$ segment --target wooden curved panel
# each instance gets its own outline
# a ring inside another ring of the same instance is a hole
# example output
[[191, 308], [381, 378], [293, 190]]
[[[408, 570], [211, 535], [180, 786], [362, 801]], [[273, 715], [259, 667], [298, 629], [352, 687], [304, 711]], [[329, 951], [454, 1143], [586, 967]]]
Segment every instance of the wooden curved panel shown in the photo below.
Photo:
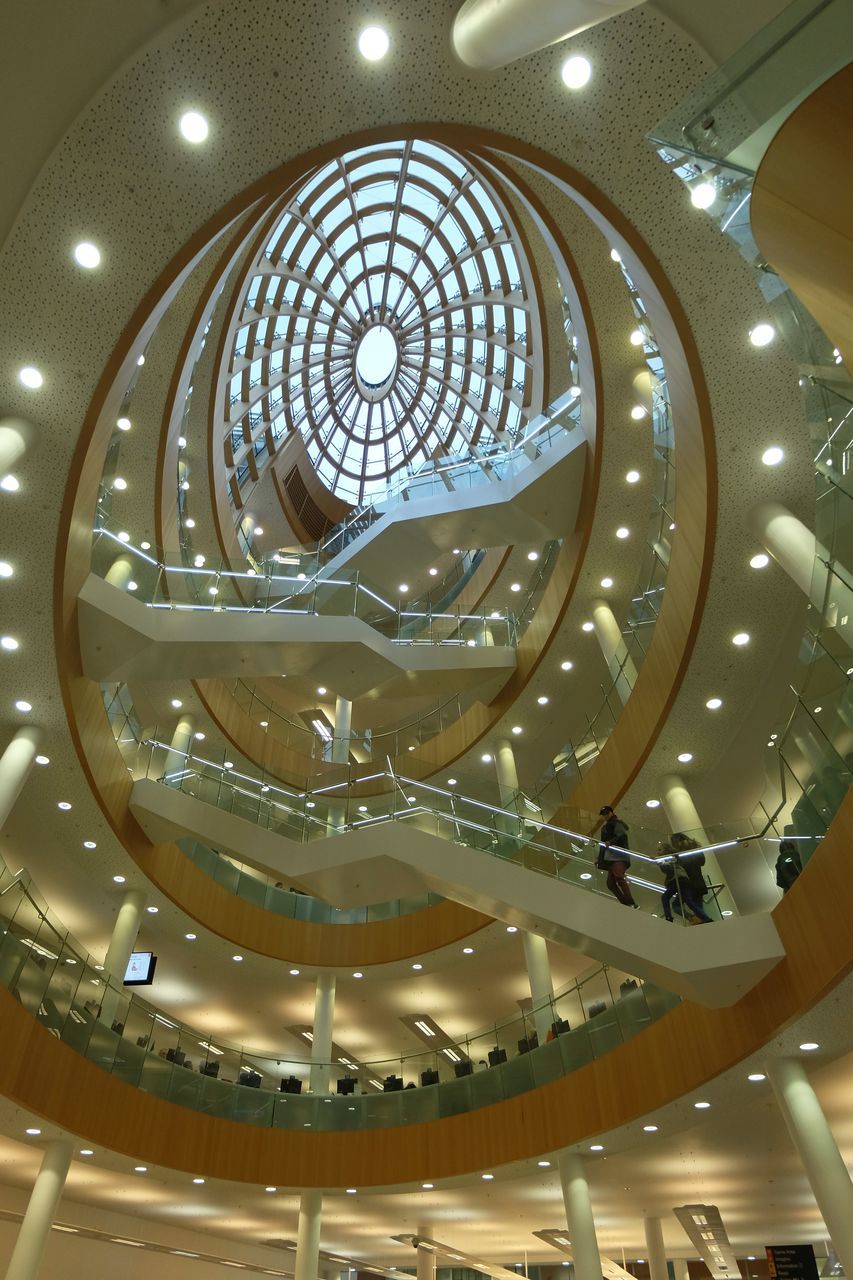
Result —
[[457, 1176], [562, 1148], [632, 1121], [702, 1085], [765, 1045], [777, 1031], [820, 999], [853, 968], [853, 940], [849, 927], [853, 898], [848, 862], [853, 830], [853, 793], [848, 795], [824, 843], [773, 915], [786, 949], [786, 959], [734, 1007], [716, 1010], [685, 1002], [628, 1043], [567, 1076], [504, 1102], [446, 1119], [401, 1127], [344, 1133], [273, 1130], [210, 1117], [159, 1100], [107, 1074], [49, 1035], [5, 989], [0, 990], [0, 1015], [7, 1030], [0, 1062], [0, 1093], [86, 1139], [138, 1159], [207, 1176], [292, 1187], [380, 1186]]
[[850, 211], [853, 204], [853, 173], [850, 162], [849, 122], [853, 116], [853, 64], [848, 65], [811, 94], [784, 123], [769, 146], [756, 174], [751, 205], [751, 219], [754, 236], [765, 257], [781, 274], [842, 353], [848, 371], [853, 371], [853, 224]]

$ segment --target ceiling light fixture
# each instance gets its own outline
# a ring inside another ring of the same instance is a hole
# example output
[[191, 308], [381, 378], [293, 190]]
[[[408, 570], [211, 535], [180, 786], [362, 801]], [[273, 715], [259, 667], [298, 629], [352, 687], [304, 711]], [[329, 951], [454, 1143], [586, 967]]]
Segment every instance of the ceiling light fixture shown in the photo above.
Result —
[[207, 139], [209, 132], [208, 120], [199, 112], [192, 110], [182, 114], [179, 121], [180, 132], [185, 140], [195, 145], [202, 143]]
[[403, 595], [407, 594], [410, 588], [407, 583], [400, 584], [398, 589], [400, 594]]
[[710, 697], [705, 704], [706, 708], [710, 710], [718, 710], [722, 705], [722, 699], [718, 697]]
[[463, 947], [463, 954], [469, 955], [474, 953], [474, 948], [469, 946], [465, 946], [467, 947]]
[[351, 975], [355, 979], [362, 979], [364, 975], [362, 971], [356, 971]]
[[564, 660], [561, 664], [561, 670], [567, 672], [573, 669], [573, 663], [569, 660]]
[[35, 764], [42, 766], [50, 764], [50, 759], [45, 755], [37, 755], [35, 758]]
[[711, 182], [703, 181], [693, 187], [690, 194], [691, 202], [695, 208], [702, 210], [709, 209], [715, 202], [717, 193], [716, 188]]
[[29, 713], [32, 709], [32, 704], [23, 699], [18, 699], [15, 703], [16, 710], [22, 713]]
[[363, 29], [358, 38], [358, 45], [359, 51], [366, 60], [372, 62], [377, 62], [384, 58], [390, 48], [390, 37], [385, 29], [374, 24]]
[[765, 1073], [759, 1072], [753, 1072], [748, 1075], [748, 1080], [751, 1082], [763, 1082], [766, 1078]]
[[131, 420], [127, 416], [122, 416], [117, 419], [116, 424], [118, 429], [124, 432], [130, 431], [132, 426]]
[[514, 736], [520, 735], [523, 731], [521, 726], [515, 725], [517, 726], [512, 726], [511, 731]]
[[0, 640], [0, 647], [5, 650], [10, 652], [15, 651], [19, 648], [19, 644], [18, 640], [10, 636], [3, 636]]
[[683, 752], [678, 754], [677, 759], [679, 763], [690, 763], [693, 759], [692, 753], [688, 752]]
[[752, 345], [759, 348], [769, 345], [774, 339], [776, 335], [775, 328], [770, 324], [766, 322], [761, 322], [753, 327], [750, 331], [749, 336]]
[[19, 482], [15, 476], [11, 474], [7, 474], [0, 481], [0, 488], [7, 492], [17, 492], [20, 486]]
[[592, 621], [585, 621], [581, 628], [583, 632], [589, 633], [594, 630], [594, 625]]
[[740, 647], [747, 645], [750, 641], [750, 637], [748, 633], [744, 632], [738, 632], [732, 638], [732, 642], [735, 646]]
[[171, 700], [171, 706], [175, 709], [180, 709], [183, 705], [182, 701], [176, 697]]
[[573, 55], [563, 62], [561, 69], [561, 77], [564, 85], [572, 91], [576, 91], [584, 87], [591, 80], [592, 70], [591, 62], [586, 57], [579, 55]]
[[632, 484], [638, 483], [641, 478], [640, 472], [633, 469], [627, 473], [625, 478], [627, 483]]
[[608, 589], [612, 588], [614, 584], [614, 581], [611, 577], [607, 576], [601, 580], [600, 584], [603, 589]]
[[40, 371], [34, 366], [24, 366], [19, 371], [18, 377], [21, 384], [29, 389], [39, 389], [43, 384], [43, 377]]
[[631, 418], [635, 421], [640, 421], [647, 415], [647, 411], [645, 407], [641, 405], [634, 405], [631, 410]]
[[57, 804], [58, 808], [63, 811], [68, 811], [72, 808], [72, 804], [66, 801], [62, 801]]
[[592, 1144], [589, 1149], [592, 1152], [599, 1152], [604, 1150], [604, 1146], [601, 1144]]
[[487, 753], [483, 753], [481, 756], [481, 760], [483, 763], [487, 763], [491, 762], [492, 758], [491, 754]]
[[646, 801], [646, 807], [650, 809], [655, 809], [660, 807], [660, 801], [657, 799], [650, 799]]
[[622, 526], [616, 529], [616, 535], [617, 539], [622, 540], [626, 540], [630, 535], [630, 530], [626, 527]]
[[10, 578], [13, 574], [12, 566], [8, 562], [0, 561], [0, 578]]
[[643, 1131], [649, 1133], [658, 1132], [658, 1126], [654, 1124], [648, 1124], [643, 1126]]
[[86, 849], [92, 850], [97, 847], [96, 842], [92, 840], [86, 840], [82, 843]]
[[196, 940], [197, 936], [195, 933], [185, 933], [185, 939], [192, 941]]
[[113, 881], [117, 884], [122, 884], [126, 882], [126, 878], [122, 875], [113, 875]]
[[97, 268], [100, 264], [101, 260], [101, 255], [99, 250], [96, 245], [88, 241], [84, 241], [77, 244], [73, 251], [73, 256], [78, 265], [89, 270]]
[[764, 451], [762, 455], [762, 463], [767, 466], [775, 466], [782, 462], [784, 458], [784, 452], [780, 446], [771, 446]]
[[800, 1050], [804, 1052], [812, 1052], [818, 1050], [820, 1047], [817, 1042], [804, 1042], [799, 1045]]
[[705, 1110], [710, 1108], [711, 1106], [710, 1102], [704, 1101], [698, 1101], [693, 1104], [695, 1109]]
[[547, 705], [550, 699], [545, 695], [540, 695], [537, 699], [537, 703], [541, 706]]
[[638, 346], [642, 345], [644, 341], [644, 336], [643, 331], [639, 328], [635, 328], [630, 335], [630, 341], [631, 345]]
[[510, 585], [510, 590], [515, 593], [521, 592], [521, 583], [515, 582]]

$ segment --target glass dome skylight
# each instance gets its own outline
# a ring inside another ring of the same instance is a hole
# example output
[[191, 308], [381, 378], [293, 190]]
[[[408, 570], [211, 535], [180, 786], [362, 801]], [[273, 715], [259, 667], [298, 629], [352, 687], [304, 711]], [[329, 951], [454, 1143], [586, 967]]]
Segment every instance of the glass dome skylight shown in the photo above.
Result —
[[325, 487], [355, 504], [384, 488], [392, 476], [487, 446], [512, 445], [531, 400], [528, 270], [493, 189], [462, 157], [444, 147], [420, 141], [403, 141], [350, 152], [316, 170], [282, 214], [250, 273], [231, 344], [225, 458], [242, 489], [252, 481], [264, 451], [278, 452], [297, 431]]

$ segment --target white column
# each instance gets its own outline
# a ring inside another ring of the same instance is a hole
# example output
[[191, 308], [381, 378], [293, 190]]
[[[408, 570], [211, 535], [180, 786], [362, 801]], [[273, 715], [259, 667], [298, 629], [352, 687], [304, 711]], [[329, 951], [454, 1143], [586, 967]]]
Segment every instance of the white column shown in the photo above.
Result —
[[[756, 841], [705, 854], [704, 875], [714, 883], [724, 883], [734, 905], [740, 914], [770, 910], [778, 901], [779, 896], [773, 871], [768, 865], [760, 843]], [[704, 827], [686, 783], [678, 774], [668, 774], [660, 778], [660, 796], [671, 832], [681, 831], [704, 846], [729, 837], [727, 831], [713, 833], [713, 840]]]
[[674, 1275], [674, 1280], [690, 1280], [688, 1259], [679, 1259], [671, 1259]]
[[518, 793], [520, 789], [516, 763], [512, 743], [506, 739], [502, 739], [497, 742], [494, 757], [500, 804], [509, 811], [507, 816], [499, 815], [496, 820], [497, 829], [505, 834], [512, 836], [520, 836], [520, 814], [518, 817]]
[[37, 1280], [45, 1246], [65, 1184], [74, 1145], [69, 1139], [60, 1139], [52, 1142], [46, 1147], [42, 1161], [16, 1241], [6, 1274], [6, 1280]]
[[599, 600], [592, 603], [592, 619], [596, 637], [615, 684], [616, 691], [623, 704], [627, 703], [637, 678], [636, 666], [629, 656], [618, 622], [609, 605], [604, 601]]
[[129, 554], [121, 554], [113, 561], [105, 576], [105, 581], [123, 591], [127, 590], [128, 584], [133, 580], [134, 566], [132, 558]]
[[351, 732], [352, 702], [338, 695], [335, 705], [335, 715], [334, 734], [332, 746], [332, 762], [342, 764], [347, 764], [349, 759], [349, 740]]
[[294, 1280], [317, 1280], [318, 1273], [322, 1208], [322, 1191], [314, 1189], [302, 1191], [300, 1198]]
[[533, 1003], [533, 1018], [539, 1044], [545, 1044], [550, 1028], [555, 1016], [550, 1001], [553, 994], [553, 986], [546, 940], [541, 936], [523, 931], [522, 938], [531, 996]]
[[668, 1270], [662, 1230], [662, 1220], [658, 1217], [645, 1217], [644, 1222], [650, 1280], [668, 1280]]
[[466, 0], [455, 18], [452, 39], [456, 54], [468, 66], [483, 69], [495, 69], [577, 34], [619, 13], [636, 6], [642, 0], [535, 0]]
[[101, 1003], [100, 1020], [110, 1028], [117, 1017], [124, 1022], [122, 994], [122, 984], [130, 956], [135, 946], [142, 918], [142, 914], [146, 900], [146, 893], [140, 890], [129, 890], [123, 897], [114, 926], [112, 935], [104, 963], [105, 980], [112, 980], [104, 992]]
[[831, 557], [804, 523], [783, 505], [777, 502], [764, 502], [750, 511], [750, 525], [765, 549], [822, 614], [844, 637], [848, 644], [853, 644], [853, 591], [845, 584], [850, 575], [844, 567], [841, 574], [845, 580], [829, 572], [826, 563]]
[[790, 1136], [802, 1162], [817, 1204], [846, 1275], [853, 1276], [853, 1183], [802, 1062], [791, 1059], [777, 1059], [768, 1064], [767, 1073]]
[[26, 421], [9, 418], [4, 418], [0, 423], [0, 476], [4, 476], [11, 472], [24, 455], [34, 436], [33, 428]]
[[566, 1152], [561, 1155], [558, 1162], [574, 1267], [575, 1280], [601, 1280], [602, 1273], [600, 1256], [584, 1161], [581, 1156]]
[[166, 754], [163, 769], [163, 776], [178, 774], [188, 767], [187, 758], [191, 750], [195, 725], [195, 716], [187, 714], [180, 717], [174, 730], [170, 742], [170, 747]]
[[27, 725], [17, 730], [0, 758], [0, 829], [4, 826], [32, 770], [42, 735], [39, 728]]
[[[416, 1249], [416, 1280], [435, 1280], [436, 1272], [436, 1256], [430, 1249], [420, 1246]], [[432, 1224], [424, 1223], [419, 1223], [417, 1229], [417, 1236], [431, 1238], [433, 1234]]]
[[336, 978], [333, 972], [320, 972], [316, 981], [310, 1080], [310, 1088], [313, 1093], [328, 1094], [330, 1090], [331, 1062]]

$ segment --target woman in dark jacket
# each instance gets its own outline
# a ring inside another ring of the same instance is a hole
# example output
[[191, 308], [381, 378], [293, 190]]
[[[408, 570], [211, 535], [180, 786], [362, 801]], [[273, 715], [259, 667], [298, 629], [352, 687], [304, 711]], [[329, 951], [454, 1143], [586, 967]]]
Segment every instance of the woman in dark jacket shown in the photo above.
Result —
[[598, 862], [599, 868], [608, 870], [607, 888], [621, 904], [638, 909], [638, 904], [634, 901], [627, 878], [627, 871], [630, 866], [630, 858], [627, 851], [628, 829], [626, 824], [620, 819], [611, 806], [603, 806], [599, 813], [606, 819], [601, 829]]

